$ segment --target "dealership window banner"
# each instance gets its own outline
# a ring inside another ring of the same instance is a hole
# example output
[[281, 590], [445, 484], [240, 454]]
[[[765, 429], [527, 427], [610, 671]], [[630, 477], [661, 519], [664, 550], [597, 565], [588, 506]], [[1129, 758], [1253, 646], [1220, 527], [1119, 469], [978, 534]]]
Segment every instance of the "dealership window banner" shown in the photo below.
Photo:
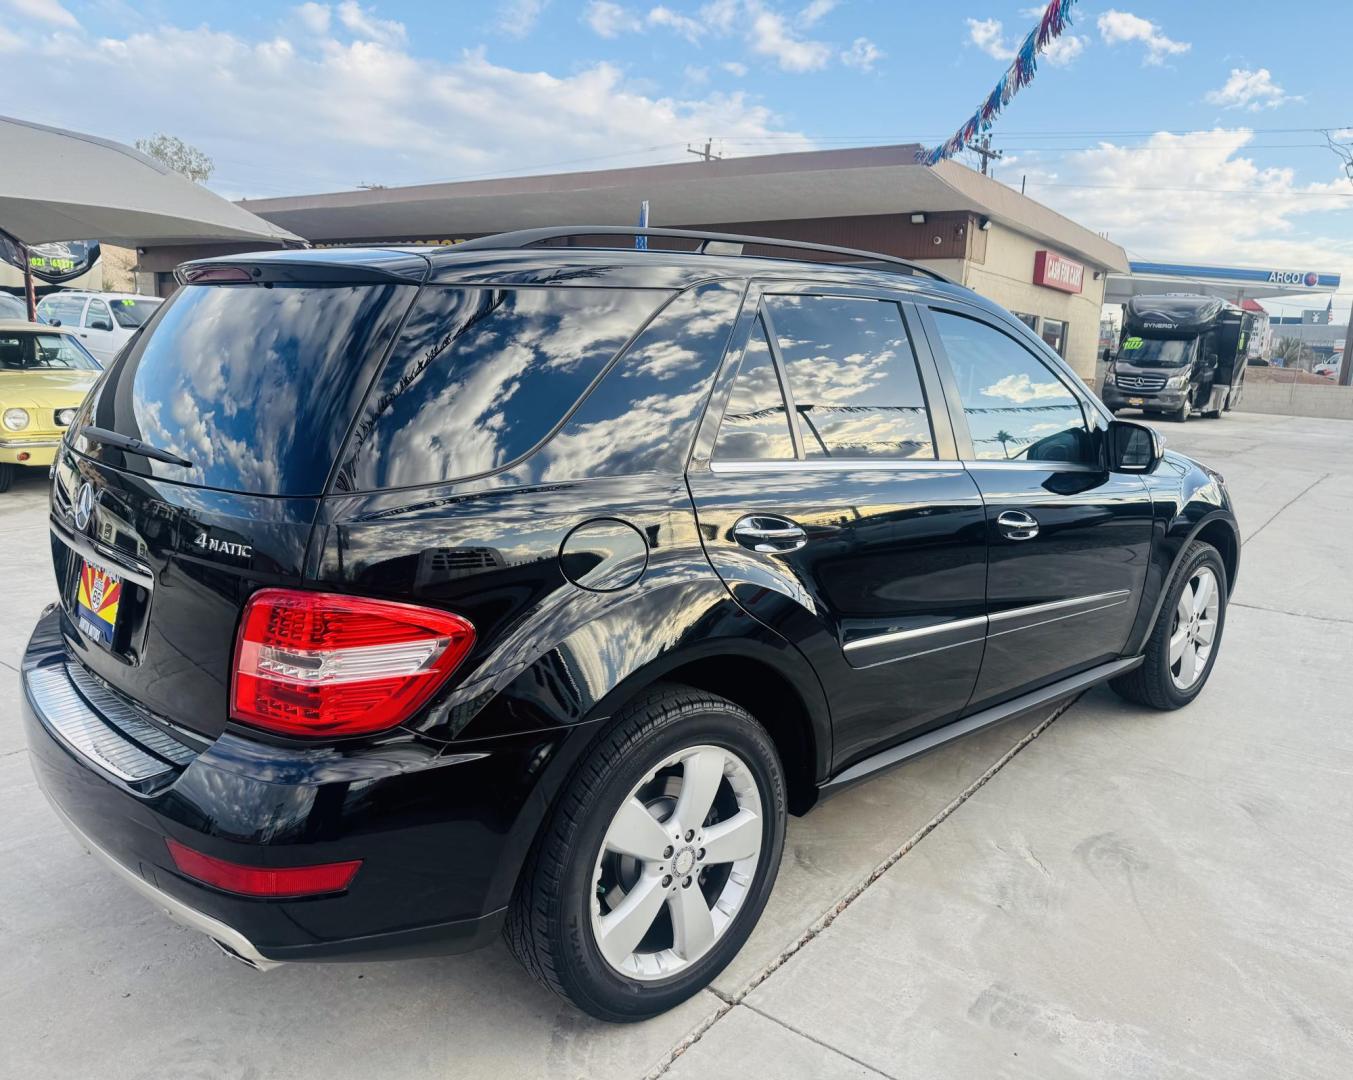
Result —
[[[98, 242], [88, 241], [68, 241], [27, 246], [27, 266], [34, 276], [50, 284], [59, 284], [76, 278], [87, 272], [100, 258], [100, 246]], [[19, 245], [12, 243], [0, 243], [0, 258], [19, 269], [24, 269], [24, 254]]]
[[1010, 66], [987, 98], [973, 115], [952, 137], [939, 146], [918, 152], [917, 160], [928, 165], [933, 165], [958, 153], [980, 133], [990, 130], [996, 117], [1022, 87], [1032, 81], [1037, 68], [1037, 56], [1071, 24], [1070, 10], [1077, 0], [1050, 0], [1037, 25], [1029, 32]]

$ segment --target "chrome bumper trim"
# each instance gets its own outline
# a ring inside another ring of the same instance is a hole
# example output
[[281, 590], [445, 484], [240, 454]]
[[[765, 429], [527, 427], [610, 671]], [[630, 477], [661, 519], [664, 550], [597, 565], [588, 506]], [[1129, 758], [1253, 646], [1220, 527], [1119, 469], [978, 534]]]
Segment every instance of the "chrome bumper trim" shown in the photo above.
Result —
[[174, 770], [173, 766], [151, 755], [101, 718], [87, 703], [76, 689], [64, 666], [49, 665], [34, 668], [25, 673], [25, 681], [34, 706], [47, 727], [77, 755], [127, 783], [145, 783]]
[[0, 449], [9, 449], [20, 450], [53, 448], [61, 445], [61, 438], [59, 436], [48, 438], [35, 437], [31, 438], [0, 438]]
[[176, 922], [206, 935], [257, 970], [268, 970], [278, 966], [282, 962], [265, 958], [244, 935], [234, 928], [194, 908], [163, 891], [143, 878], [140, 874], [123, 864], [84, 833], [49, 795], [49, 802], [67, 827], [88, 851], [106, 865], [134, 889], [152, 902]]

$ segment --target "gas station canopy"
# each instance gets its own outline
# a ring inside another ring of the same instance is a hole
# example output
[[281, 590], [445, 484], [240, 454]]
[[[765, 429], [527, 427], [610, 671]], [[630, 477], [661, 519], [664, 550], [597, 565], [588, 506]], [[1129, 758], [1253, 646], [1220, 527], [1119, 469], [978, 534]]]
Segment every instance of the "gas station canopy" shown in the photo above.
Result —
[[1290, 267], [1258, 268], [1131, 261], [1129, 274], [1109, 273], [1104, 301], [1108, 304], [1124, 304], [1133, 295], [1158, 295], [1168, 293], [1191, 293], [1218, 297], [1240, 305], [1244, 301], [1306, 294], [1321, 295], [1334, 293], [1340, 286], [1341, 274]]

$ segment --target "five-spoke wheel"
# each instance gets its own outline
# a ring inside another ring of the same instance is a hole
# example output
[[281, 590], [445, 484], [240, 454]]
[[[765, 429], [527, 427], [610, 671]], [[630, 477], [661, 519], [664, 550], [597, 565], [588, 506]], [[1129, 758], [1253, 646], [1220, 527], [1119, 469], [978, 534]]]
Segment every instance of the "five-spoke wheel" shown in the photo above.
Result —
[[608, 963], [623, 975], [642, 980], [665, 978], [704, 956], [729, 926], [741, 908], [761, 851], [763, 826], [761, 798], [749, 767], [736, 752], [714, 745], [698, 745], [666, 757], [635, 786], [614, 815], [597, 856], [593, 879], [595, 893], [591, 924], [598, 947]]

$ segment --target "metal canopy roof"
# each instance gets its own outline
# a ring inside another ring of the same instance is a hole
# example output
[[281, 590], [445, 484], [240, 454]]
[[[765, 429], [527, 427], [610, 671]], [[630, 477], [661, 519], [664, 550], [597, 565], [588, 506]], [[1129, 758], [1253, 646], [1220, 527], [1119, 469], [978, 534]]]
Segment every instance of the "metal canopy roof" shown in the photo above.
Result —
[[1239, 304], [1247, 299], [1256, 300], [1305, 294], [1321, 295], [1334, 293], [1340, 286], [1341, 274], [1293, 267], [1231, 267], [1138, 261], [1130, 262], [1130, 274], [1111, 273], [1107, 278], [1105, 302], [1122, 304], [1135, 295], [1156, 295], [1173, 292], [1214, 296]]
[[284, 228], [260, 218], [129, 147], [96, 137], [0, 116], [0, 229], [27, 245], [76, 240], [98, 241], [127, 247], [220, 241], [301, 244], [305, 241]]
[[580, 221], [601, 225], [633, 226], [641, 200], [649, 200], [655, 221], [680, 227], [918, 212], [966, 211], [980, 214], [1099, 268], [1127, 271], [1127, 259], [1121, 247], [1000, 183], [949, 160], [931, 168], [916, 163], [914, 144], [758, 156], [623, 169], [471, 181], [245, 201], [239, 205], [317, 243], [432, 238], [454, 239]]

